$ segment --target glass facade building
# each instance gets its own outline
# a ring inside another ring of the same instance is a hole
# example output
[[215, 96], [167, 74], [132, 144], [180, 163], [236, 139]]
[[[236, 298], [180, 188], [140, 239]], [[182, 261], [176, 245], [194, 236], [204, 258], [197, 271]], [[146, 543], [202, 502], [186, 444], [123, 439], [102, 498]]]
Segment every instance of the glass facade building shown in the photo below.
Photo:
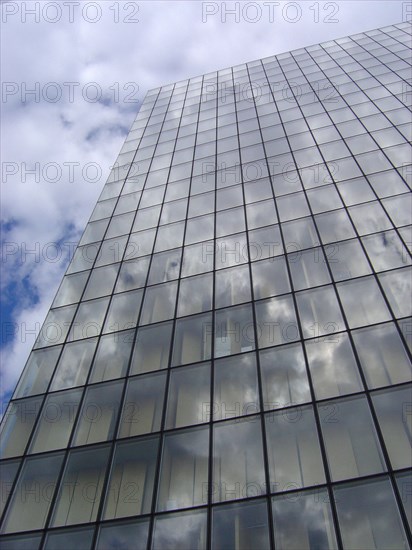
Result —
[[149, 91], [133, 124], [58, 291], [6, 413], [1, 437], [2, 507], [1, 541], [3, 549], [136, 549], [222, 550], [407, 549], [411, 542], [411, 350], [412, 346], [411, 295], [411, 25], [403, 23], [221, 70]]

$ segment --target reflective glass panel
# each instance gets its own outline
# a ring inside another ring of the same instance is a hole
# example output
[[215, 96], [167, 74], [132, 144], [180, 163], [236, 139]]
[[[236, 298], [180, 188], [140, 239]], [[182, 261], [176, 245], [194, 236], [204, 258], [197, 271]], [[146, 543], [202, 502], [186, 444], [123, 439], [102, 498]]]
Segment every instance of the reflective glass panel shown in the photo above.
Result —
[[258, 548], [262, 550], [269, 550], [270, 546], [269, 539], [267, 509], [266, 502], [258, 501], [247, 503], [238, 503], [215, 507], [212, 513], [212, 547], [221, 550], [240, 550], [244, 548]]
[[246, 419], [237, 419], [233, 421], [214, 424], [213, 465], [213, 482], [211, 490], [213, 502], [233, 500], [264, 494], [266, 490], [263, 465], [263, 451], [260, 418], [251, 416]]
[[157, 503], [157, 511], [164, 511], [204, 504], [207, 500], [208, 467], [209, 441], [209, 428], [197, 428], [176, 433], [169, 433], [164, 436], [164, 442]]
[[396, 550], [408, 548], [408, 544], [390, 482], [386, 477], [374, 480], [337, 486], [334, 490], [337, 511], [344, 548], [350, 550], [379, 550], [385, 548], [385, 550]]
[[326, 489], [317, 491], [308, 491], [291, 494], [281, 495], [272, 498], [273, 519], [276, 548], [281, 548], [285, 550], [308, 550], [323, 549], [334, 550], [338, 547], [335, 535], [329, 497]]
[[324, 483], [325, 479], [316, 425], [312, 406], [306, 406], [268, 412], [265, 417], [271, 488], [272, 493], [293, 489], [299, 489], [306, 486]]
[[333, 480], [337, 481], [385, 471], [386, 468], [367, 401], [364, 396], [360, 396], [319, 404], [319, 412], [330, 472]]

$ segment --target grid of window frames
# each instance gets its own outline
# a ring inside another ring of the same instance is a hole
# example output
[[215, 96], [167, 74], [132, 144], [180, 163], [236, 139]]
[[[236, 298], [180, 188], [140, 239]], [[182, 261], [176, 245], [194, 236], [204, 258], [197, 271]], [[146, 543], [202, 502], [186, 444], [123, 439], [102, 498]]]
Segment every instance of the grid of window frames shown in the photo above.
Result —
[[81, 239], [5, 415], [2, 434], [2, 549], [224, 549], [407, 548], [410, 543], [411, 468], [411, 201], [410, 24], [404, 23], [222, 70], [149, 91]]

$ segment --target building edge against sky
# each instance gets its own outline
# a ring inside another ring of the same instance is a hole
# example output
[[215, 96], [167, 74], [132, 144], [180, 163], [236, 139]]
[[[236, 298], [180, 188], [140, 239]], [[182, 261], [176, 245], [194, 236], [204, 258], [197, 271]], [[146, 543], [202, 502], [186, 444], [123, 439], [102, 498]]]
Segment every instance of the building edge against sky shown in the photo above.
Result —
[[411, 546], [411, 350], [412, 346], [411, 295], [411, 24], [401, 23], [204, 75], [149, 91], [90, 219], [17, 386], [3, 422], [1, 440], [2, 498], [1, 536], [3, 549], [111, 548], [248, 549], [382, 548], [397, 550]]

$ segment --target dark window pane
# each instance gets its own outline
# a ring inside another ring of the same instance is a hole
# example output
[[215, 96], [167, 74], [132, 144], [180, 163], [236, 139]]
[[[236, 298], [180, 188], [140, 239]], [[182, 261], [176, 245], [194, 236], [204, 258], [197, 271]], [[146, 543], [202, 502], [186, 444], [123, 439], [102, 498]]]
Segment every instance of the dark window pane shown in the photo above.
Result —
[[89, 528], [52, 531], [47, 534], [44, 546], [43, 545], [44, 550], [59, 550], [63, 547], [67, 550], [77, 550], [80, 548], [83, 550], [88, 550], [91, 548], [94, 532], [94, 527]]
[[214, 502], [239, 499], [264, 494], [266, 490], [263, 465], [263, 450], [260, 417], [249, 417], [245, 419], [239, 419], [214, 425], [213, 464], [213, 471], [212, 498]]
[[[43, 528], [50, 506], [63, 458], [62, 453], [54, 454], [26, 459], [8, 507], [1, 531], [3, 533], [9, 533]], [[33, 486], [36, 490], [27, 490]]]
[[311, 406], [305, 406], [270, 412], [265, 415], [271, 487], [271, 492], [277, 492], [294, 489], [299, 489], [306, 486], [324, 483], [325, 479], [319, 443], [313, 410]]
[[273, 498], [272, 503], [275, 543], [276, 548], [281, 548], [285, 550], [333, 550], [337, 548], [337, 544], [333, 524], [331, 509], [327, 490], [318, 490], [282, 495]]
[[100, 528], [96, 548], [96, 550], [129, 550], [131, 547], [134, 550], [146, 550], [149, 524], [149, 520], [137, 520], [133, 522], [127, 522], [105, 523]]
[[168, 322], [146, 327], [142, 327], [138, 329], [133, 355], [130, 374], [136, 374], [153, 371], [166, 368], [168, 364], [173, 322]]
[[333, 480], [337, 481], [342, 479], [358, 477], [365, 475], [381, 472], [386, 470], [383, 457], [367, 401], [363, 396], [322, 403], [319, 407], [319, 412], [330, 472]]
[[212, 522], [212, 547], [221, 550], [231, 550], [237, 548], [258, 548], [261, 550], [269, 550], [270, 546], [269, 539], [267, 508], [266, 502], [256, 501], [252, 503], [243, 503], [220, 506], [213, 509]]
[[150, 512], [151, 507], [155, 468], [157, 455], [158, 443], [157, 437], [148, 439], [141, 439], [117, 444], [112, 464], [110, 478], [108, 484], [103, 514], [103, 519], [112, 519], [138, 515]]
[[203, 510], [199, 511], [179, 513], [180, 514], [168, 514], [155, 518], [154, 527], [152, 550], [182, 550], [185, 548], [193, 550], [206, 550], [206, 539], [207, 513]]
[[357, 550], [361, 549], [376, 550], [385, 548], [385, 550], [398, 550], [402, 548], [408, 548], [408, 544], [394, 497], [392, 488], [389, 480], [384, 478], [374, 480], [338, 486], [334, 490], [338, 516], [344, 548], [350, 550]]
[[212, 410], [210, 402], [210, 362], [193, 366], [172, 369], [170, 376], [166, 422], [166, 428], [177, 428], [187, 425], [207, 422], [210, 418]]
[[51, 525], [55, 527], [76, 524], [93, 522], [96, 518], [102, 492], [104, 476], [109, 456], [109, 446], [90, 449], [71, 451], [69, 456], [54, 508]]
[[412, 367], [395, 325], [392, 323], [385, 324], [354, 331], [353, 336], [361, 364], [369, 387], [373, 388], [410, 381], [411, 376]]
[[372, 399], [389, 456], [394, 469], [409, 468], [412, 466], [411, 442], [412, 428], [412, 416], [410, 413], [412, 398], [411, 386], [402, 386], [404, 387], [378, 391], [372, 394]]
[[164, 440], [157, 506], [157, 511], [163, 511], [200, 505], [207, 503], [208, 466], [209, 444], [209, 431], [207, 427], [166, 434]]
[[161, 418], [162, 414], [166, 373], [162, 372], [142, 376], [130, 379], [128, 384], [119, 430], [119, 437], [127, 437], [157, 431], [160, 429]]

